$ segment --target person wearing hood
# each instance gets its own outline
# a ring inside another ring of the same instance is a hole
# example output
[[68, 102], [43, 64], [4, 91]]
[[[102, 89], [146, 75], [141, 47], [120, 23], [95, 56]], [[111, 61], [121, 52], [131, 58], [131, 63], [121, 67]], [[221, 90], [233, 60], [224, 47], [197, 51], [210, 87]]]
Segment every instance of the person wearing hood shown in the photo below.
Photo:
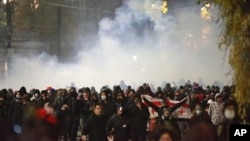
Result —
[[65, 120], [66, 128], [68, 129], [67, 133], [69, 134], [69, 137], [71, 141], [76, 141], [78, 128], [79, 123], [80, 119], [80, 112], [82, 111], [83, 103], [83, 102], [77, 99], [77, 95], [78, 95], [75, 88], [73, 87], [72, 86], [69, 90], [69, 94], [65, 99], [61, 108], [61, 112], [65, 115], [66, 119]]
[[98, 101], [98, 97], [97, 93], [91, 93], [90, 97], [91, 99], [90, 100], [92, 104], [99, 102]]
[[120, 105], [117, 109], [117, 113], [112, 116], [108, 121], [106, 127], [106, 131], [109, 139], [113, 139], [113, 141], [130, 141], [131, 135], [131, 124], [129, 120], [127, 111], [121, 106]]
[[21, 94], [18, 92], [16, 92], [15, 99], [12, 101], [11, 102], [10, 107], [8, 112], [8, 116], [11, 124], [13, 125], [17, 124], [21, 124], [22, 120], [22, 114], [23, 112], [21, 98]]
[[217, 129], [218, 133], [219, 141], [227, 141], [231, 140], [229, 138], [230, 135], [229, 134], [229, 129], [230, 125], [238, 124], [242, 124], [240, 123], [242, 122], [238, 114], [237, 108], [237, 103], [233, 100], [229, 100], [225, 102], [223, 110], [224, 120], [221, 124], [218, 125]]
[[100, 95], [101, 97], [99, 101], [100, 105], [101, 104], [103, 108], [103, 114], [108, 118], [110, 118], [116, 111], [116, 106], [115, 102], [112, 101], [110, 97], [108, 97], [108, 95], [106, 91], [102, 91]]
[[36, 105], [37, 107], [38, 103], [40, 96], [40, 91], [37, 89], [35, 89], [33, 95], [30, 100], [32, 104]]
[[27, 91], [25, 87], [23, 86], [22, 86], [19, 91], [20, 95], [23, 96], [25, 94], [27, 94]]
[[189, 121], [189, 127], [191, 127], [197, 124], [203, 123], [203, 122], [207, 124], [211, 124], [212, 126], [212, 123], [210, 117], [205, 110], [201, 103], [196, 103], [193, 111], [193, 114], [190, 120]]
[[42, 90], [41, 93], [41, 95], [37, 103], [38, 103], [37, 106], [41, 108], [44, 107], [44, 104], [50, 101], [48, 100], [47, 95], [47, 91], [46, 90]]
[[149, 119], [150, 114], [147, 106], [145, 106], [142, 102], [140, 98], [136, 98], [135, 97], [134, 102], [133, 106], [130, 109], [130, 118], [132, 127], [132, 131], [131, 135], [132, 141], [144, 141], [146, 140], [147, 128], [147, 123]]
[[118, 106], [122, 106], [128, 108], [126, 107], [127, 105], [127, 99], [124, 94], [123, 91], [118, 91], [117, 93], [116, 102], [117, 107]]

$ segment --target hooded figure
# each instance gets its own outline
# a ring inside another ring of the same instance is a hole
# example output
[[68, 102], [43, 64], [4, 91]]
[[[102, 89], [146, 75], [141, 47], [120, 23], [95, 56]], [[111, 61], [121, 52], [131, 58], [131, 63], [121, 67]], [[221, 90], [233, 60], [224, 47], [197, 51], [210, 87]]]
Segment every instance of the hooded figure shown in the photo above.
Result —
[[145, 106], [142, 102], [140, 98], [136, 98], [135, 97], [134, 102], [133, 106], [130, 109], [130, 117], [132, 130], [131, 137], [133, 141], [145, 141], [146, 139], [147, 131], [146, 133], [147, 128], [147, 124], [150, 114], [147, 106]]
[[21, 96], [25, 94], [27, 94], [26, 88], [23, 86], [22, 86], [19, 91], [19, 92]]
[[106, 131], [110, 139], [114, 138], [113, 139], [113, 141], [128, 141], [130, 139], [131, 135], [131, 124], [129, 120], [128, 116], [125, 109], [121, 106], [120, 105], [117, 109], [117, 113], [112, 116], [108, 121], [106, 127]]

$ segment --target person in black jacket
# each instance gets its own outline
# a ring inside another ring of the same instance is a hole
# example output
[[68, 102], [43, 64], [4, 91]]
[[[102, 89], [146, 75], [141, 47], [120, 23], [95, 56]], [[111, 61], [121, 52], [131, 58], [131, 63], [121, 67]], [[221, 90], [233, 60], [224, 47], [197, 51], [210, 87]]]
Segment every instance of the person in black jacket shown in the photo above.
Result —
[[139, 98], [135, 98], [134, 103], [130, 111], [131, 112], [130, 114], [132, 129], [132, 141], [145, 141], [146, 139], [147, 124], [150, 114], [147, 106], [143, 105], [141, 99]]
[[103, 114], [108, 118], [110, 118], [114, 113], [115, 115], [116, 110], [116, 106], [115, 102], [114, 102], [108, 97], [106, 92], [104, 91], [99, 95], [101, 95], [101, 99], [100, 99], [99, 103], [102, 104], [103, 110]]
[[94, 114], [89, 117], [83, 127], [82, 132], [81, 140], [84, 141], [86, 141], [88, 135], [89, 139], [88, 141], [108, 141], [106, 132], [105, 128], [108, 120], [102, 113], [102, 107], [100, 103], [95, 103], [94, 105], [93, 103], [93, 108]]
[[10, 107], [8, 112], [8, 116], [11, 124], [13, 125], [17, 124], [21, 124], [22, 119], [23, 107], [21, 100], [21, 97], [19, 92], [16, 93], [16, 98], [12, 101], [11, 102]]
[[169, 108], [163, 108], [163, 114], [162, 116], [157, 118], [156, 121], [156, 129], [159, 128], [165, 128], [173, 132], [173, 136], [177, 139], [180, 140], [181, 138], [181, 131], [179, 126], [175, 118], [174, 120], [171, 115], [171, 109]]
[[202, 104], [198, 102], [197, 104], [196, 102], [193, 112], [193, 114], [189, 121], [189, 127], [191, 127], [197, 124], [200, 124], [204, 122], [204, 123], [208, 124], [212, 124], [211, 119], [207, 112], [205, 110], [203, 106], [202, 108]]
[[129, 119], [127, 114], [124, 110], [122, 106], [119, 106], [117, 110], [117, 114], [115, 114], [109, 119], [106, 127], [106, 131], [109, 136], [110, 139], [113, 139], [113, 141], [129, 141], [131, 136], [130, 137], [131, 131], [131, 127]]
[[48, 100], [47, 95], [47, 91], [43, 90], [42, 92], [41, 90], [41, 96], [39, 100], [37, 102], [37, 106], [41, 108], [44, 107], [44, 104], [50, 101]]
[[64, 103], [61, 109], [62, 114], [65, 116], [65, 120], [64, 123], [66, 124], [66, 128], [67, 132], [69, 135], [70, 141], [76, 141], [78, 128], [79, 123], [80, 119], [80, 115], [81, 109], [83, 106], [83, 102], [77, 99], [77, 95], [76, 90], [74, 87], [71, 87], [69, 93], [69, 95], [65, 98]]

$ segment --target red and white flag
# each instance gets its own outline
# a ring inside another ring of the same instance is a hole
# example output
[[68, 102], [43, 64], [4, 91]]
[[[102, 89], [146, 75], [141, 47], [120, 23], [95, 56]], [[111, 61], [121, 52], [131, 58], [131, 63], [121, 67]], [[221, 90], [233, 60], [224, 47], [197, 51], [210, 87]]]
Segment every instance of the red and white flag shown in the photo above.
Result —
[[[186, 119], [190, 119], [192, 115], [192, 113], [190, 109], [189, 102], [189, 100], [187, 100], [186, 103], [185, 103], [175, 110], [172, 114], [173, 117], [175, 118]], [[173, 100], [167, 99], [166, 102], [167, 106], [171, 107], [176, 104], [180, 102], [180, 101]]]
[[[191, 118], [192, 114], [192, 113], [189, 107], [189, 102], [187, 99], [186, 103], [185, 103], [180, 107], [175, 110], [172, 114], [174, 118], [189, 119]], [[148, 95], [143, 95], [141, 96], [145, 98], [153, 104], [158, 107], [165, 106], [165, 104], [162, 99], [154, 98]], [[180, 102], [180, 101], [173, 100], [167, 99], [166, 102], [167, 106], [170, 107], [171, 107], [176, 104]], [[153, 109], [150, 107], [149, 106], [150, 118], [158, 117], [158, 113]], [[146, 105], [147, 105], [143, 100], [142, 98], [142, 102]]]
[[[159, 107], [164, 106], [164, 103], [162, 99], [160, 99], [154, 98], [148, 95], [142, 95], [142, 97], [146, 98], [146, 99], [156, 106]], [[153, 109], [154, 108], [148, 107], [150, 114], [150, 118], [153, 118], [158, 117], [158, 113]], [[146, 105], [147, 105], [144, 101], [142, 98], [142, 103]]]

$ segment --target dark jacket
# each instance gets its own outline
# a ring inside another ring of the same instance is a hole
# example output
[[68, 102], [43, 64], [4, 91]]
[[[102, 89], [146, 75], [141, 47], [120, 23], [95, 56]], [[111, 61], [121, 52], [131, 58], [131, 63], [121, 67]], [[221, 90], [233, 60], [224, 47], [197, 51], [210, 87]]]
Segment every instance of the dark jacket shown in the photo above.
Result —
[[81, 111], [82, 111], [83, 103], [81, 100], [77, 100], [76, 97], [68, 96], [66, 97], [65, 98], [63, 104], [67, 104], [68, 106], [68, 108], [64, 111], [64, 115], [65, 114], [72, 117], [78, 117], [79, 119], [80, 115]]
[[173, 132], [174, 134], [175, 132], [175, 137], [179, 139], [180, 139], [181, 135], [181, 131], [179, 126], [176, 120], [171, 118], [168, 118], [158, 117], [156, 121], [156, 128], [165, 128]]
[[190, 120], [189, 123], [189, 127], [193, 126], [193, 125], [202, 123], [203, 122], [208, 124], [212, 124], [210, 116], [206, 113], [208, 112], [203, 111], [201, 115], [197, 116], [199, 115], [193, 115]]
[[37, 106], [41, 108], [43, 108], [45, 104], [46, 103], [50, 101], [46, 98], [44, 100], [41, 96], [40, 98], [37, 102]]
[[12, 124], [21, 124], [22, 120], [23, 109], [23, 105], [22, 105], [21, 101], [19, 101], [13, 100], [11, 103], [9, 111], [9, 118], [11, 119], [9, 119]]
[[103, 101], [105, 100], [100, 100], [100, 102], [103, 107], [103, 114], [108, 118], [109, 118], [113, 115], [115, 114], [116, 110], [116, 106], [115, 102], [111, 101], [113, 100], [108, 99], [107, 100]]
[[89, 135], [89, 141], [107, 141], [107, 135], [105, 131], [106, 124], [108, 119], [104, 116], [103, 115], [99, 116], [94, 115], [90, 116], [87, 120], [86, 123], [83, 127], [82, 134], [85, 135]]
[[131, 137], [131, 127], [130, 122], [128, 118], [124, 116], [121, 116], [116, 114], [114, 115], [109, 119], [106, 127], [106, 131], [108, 135], [113, 135], [114, 137], [114, 141], [128, 141]]
[[149, 107], [147, 107], [142, 104], [142, 108], [140, 109], [134, 105], [131, 109], [130, 111], [130, 115], [133, 133], [133, 135], [137, 135], [135, 134], [142, 132], [146, 132], [147, 128], [147, 124], [150, 114], [148, 108]]
[[232, 120], [227, 120], [223, 121], [220, 125], [219, 124], [217, 128], [220, 128], [219, 131], [220, 129], [220, 132], [218, 136], [218, 140], [221, 141], [228, 141], [230, 140], [229, 136], [230, 137], [229, 133], [229, 129], [230, 125], [232, 125], [236, 124], [236, 125], [241, 123], [241, 121], [239, 117], [236, 117]]

